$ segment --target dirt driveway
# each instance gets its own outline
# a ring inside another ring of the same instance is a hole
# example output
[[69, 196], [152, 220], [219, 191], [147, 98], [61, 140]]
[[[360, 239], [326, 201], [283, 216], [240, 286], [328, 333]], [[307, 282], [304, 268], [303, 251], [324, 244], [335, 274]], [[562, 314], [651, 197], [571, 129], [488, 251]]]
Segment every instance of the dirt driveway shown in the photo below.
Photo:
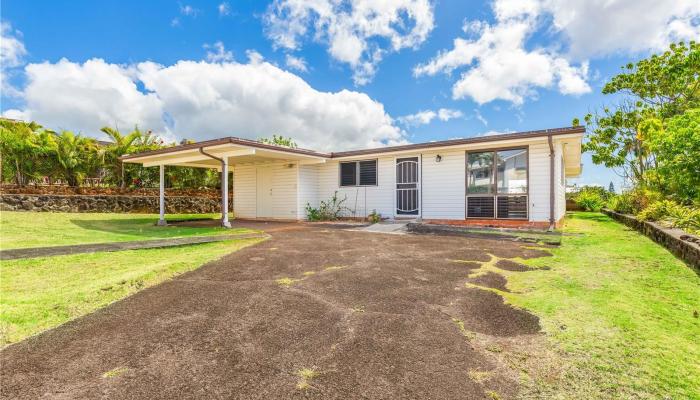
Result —
[[[518, 392], [522, 371], [504, 355], [522, 353], [527, 343], [542, 341], [537, 317], [504, 304], [498, 293], [478, 287], [505, 288], [505, 279], [497, 273], [499, 267], [512, 270], [523, 267], [499, 258], [543, 256], [547, 254], [514, 242], [456, 237], [376, 234], [346, 231], [330, 226], [269, 225], [270, 240], [228, 255], [199, 269], [125, 299], [95, 313], [9, 347], [0, 353], [2, 386], [0, 392], [4, 398], [210, 398], [260, 399], [314, 398], [323, 399], [455, 399], [512, 398]], [[477, 277], [467, 278], [471, 273], [486, 272]]]

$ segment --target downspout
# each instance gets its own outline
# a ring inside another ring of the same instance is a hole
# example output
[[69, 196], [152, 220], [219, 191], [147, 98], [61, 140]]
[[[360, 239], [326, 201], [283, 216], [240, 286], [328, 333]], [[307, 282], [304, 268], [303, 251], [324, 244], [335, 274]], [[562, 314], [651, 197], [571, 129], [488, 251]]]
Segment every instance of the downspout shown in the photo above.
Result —
[[218, 161], [221, 163], [221, 196], [221, 200], [222, 214], [221, 223], [223, 227], [230, 228], [231, 225], [228, 219], [228, 165], [227, 160], [215, 156], [204, 151], [204, 147], [199, 147], [199, 151], [201, 154]]
[[548, 142], [550, 150], [550, 169], [549, 173], [550, 177], [549, 192], [550, 197], [549, 212], [550, 217], [549, 219], [550, 225], [547, 231], [554, 231], [556, 222], [555, 219], [555, 180], [554, 176], [555, 166], [555, 155], [552, 136], [551, 133], [548, 137]]

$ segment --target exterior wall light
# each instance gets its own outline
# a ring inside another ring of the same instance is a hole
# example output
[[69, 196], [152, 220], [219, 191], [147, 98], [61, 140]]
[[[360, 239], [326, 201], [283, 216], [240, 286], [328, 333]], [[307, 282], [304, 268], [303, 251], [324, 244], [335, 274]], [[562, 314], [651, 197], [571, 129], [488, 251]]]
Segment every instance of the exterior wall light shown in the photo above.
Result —
[[441, 163], [442, 157], [442, 156], [438, 154], [437, 156], [436, 154], [435, 161], [439, 163], [440, 161]]

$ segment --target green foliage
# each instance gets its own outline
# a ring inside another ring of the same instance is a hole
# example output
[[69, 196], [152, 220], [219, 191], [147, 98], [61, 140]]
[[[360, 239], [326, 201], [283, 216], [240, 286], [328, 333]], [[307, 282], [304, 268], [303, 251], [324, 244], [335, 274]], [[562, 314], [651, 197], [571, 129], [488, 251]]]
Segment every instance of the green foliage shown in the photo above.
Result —
[[262, 143], [286, 147], [291, 148], [297, 148], [296, 142], [290, 137], [285, 137], [281, 135], [273, 135], [272, 138], [262, 138], [258, 141]]
[[39, 178], [44, 175], [48, 175], [54, 172], [56, 161], [55, 149], [56, 145], [54, 134], [33, 122], [29, 123], [0, 119], [0, 154], [2, 158], [2, 173], [0, 177], [3, 181], [11, 181], [20, 186], [26, 185], [30, 180]]
[[649, 148], [655, 155], [657, 166], [655, 170], [649, 172], [647, 181], [663, 193], [672, 196], [681, 202], [700, 204], [700, 108], [694, 108], [667, 120], [665, 126], [657, 119], [649, 119], [644, 125], [643, 136], [649, 144]]
[[[41, 180], [47, 176], [50, 183], [58, 179], [63, 179], [71, 186], [80, 186], [86, 177], [100, 177], [104, 183], [122, 187], [154, 187], [158, 185], [159, 173], [158, 168], [146, 168], [137, 164], [124, 163], [119, 159], [123, 155], [158, 149], [167, 146], [164, 141], [150, 132], [143, 132], [136, 128], [128, 134], [123, 134], [116, 129], [105, 127], [100, 130], [112, 140], [110, 144], [102, 146], [94, 139], [75, 134], [69, 131], [58, 133], [48, 130], [33, 122], [29, 123], [4, 119], [0, 119], [0, 154], [2, 154], [0, 179], [4, 182], [10, 181], [20, 186]], [[220, 184], [219, 174], [212, 169], [181, 167], [166, 167], [166, 187], [185, 188], [215, 187]]]
[[639, 132], [650, 118], [657, 118], [662, 121], [684, 113], [685, 111], [700, 106], [700, 46], [695, 42], [691, 42], [687, 45], [681, 42], [670, 46], [668, 51], [623, 67], [623, 72], [610, 80], [603, 89], [604, 94], [614, 95], [620, 99], [616, 107], [605, 107], [600, 111], [586, 115], [584, 119], [589, 131], [583, 150], [591, 152], [594, 163], [601, 164], [611, 168], [621, 168], [624, 176], [643, 186], [650, 175], [646, 172], [655, 168], [659, 158], [650, 144]]
[[664, 200], [655, 202], [651, 204], [637, 215], [640, 220], [649, 221], [656, 221], [668, 226], [682, 229], [691, 233], [700, 234], [700, 209], [684, 206], [669, 200]]
[[339, 219], [345, 211], [349, 211], [349, 209], [343, 205], [347, 199], [347, 195], [343, 199], [339, 199], [337, 190], [328, 201], [321, 201], [319, 208], [313, 208], [308, 202], [306, 206], [307, 218], [310, 221], [334, 221]]
[[643, 188], [635, 188], [635, 189], [624, 192], [618, 195], [613, 196], [608, 200], [607, 205], [608, 208], [617, 212], [628, 214], [636, 214], [647, 207], [652, 203], [662, 200], [662, 196], [657, 192]]
[[369, 222], [373, 224], [381, 222], [382, 218], [381, 214], [379, 213], [375, 210], [373, 210], [368, 216], [368, 218]]
[[574, 200], [579, 207], [586, 211], [599, 211], [605, 204], [607, 197], [607, 193], [604, 188], [596, 187], [584, 187], [574, 196]]

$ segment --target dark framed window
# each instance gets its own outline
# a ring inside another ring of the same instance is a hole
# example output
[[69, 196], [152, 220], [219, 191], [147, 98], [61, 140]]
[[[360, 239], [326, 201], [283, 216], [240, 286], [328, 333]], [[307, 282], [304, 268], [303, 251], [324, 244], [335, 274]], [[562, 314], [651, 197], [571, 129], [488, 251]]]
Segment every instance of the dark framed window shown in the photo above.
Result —
[[373, 160], [365, 160], [346, 162], [340, 162], [340, 186], [376, 186], [378, 181], [377, 174], [377, 159]]
[[471, 152], [467, 153], [467, 186], [466, 191], [467, 197], [466, 206], [467, 218], [527, 219], [528, 202], [527, 198], [528, 190], [528, 148], [514, 148], [508, 149]]

